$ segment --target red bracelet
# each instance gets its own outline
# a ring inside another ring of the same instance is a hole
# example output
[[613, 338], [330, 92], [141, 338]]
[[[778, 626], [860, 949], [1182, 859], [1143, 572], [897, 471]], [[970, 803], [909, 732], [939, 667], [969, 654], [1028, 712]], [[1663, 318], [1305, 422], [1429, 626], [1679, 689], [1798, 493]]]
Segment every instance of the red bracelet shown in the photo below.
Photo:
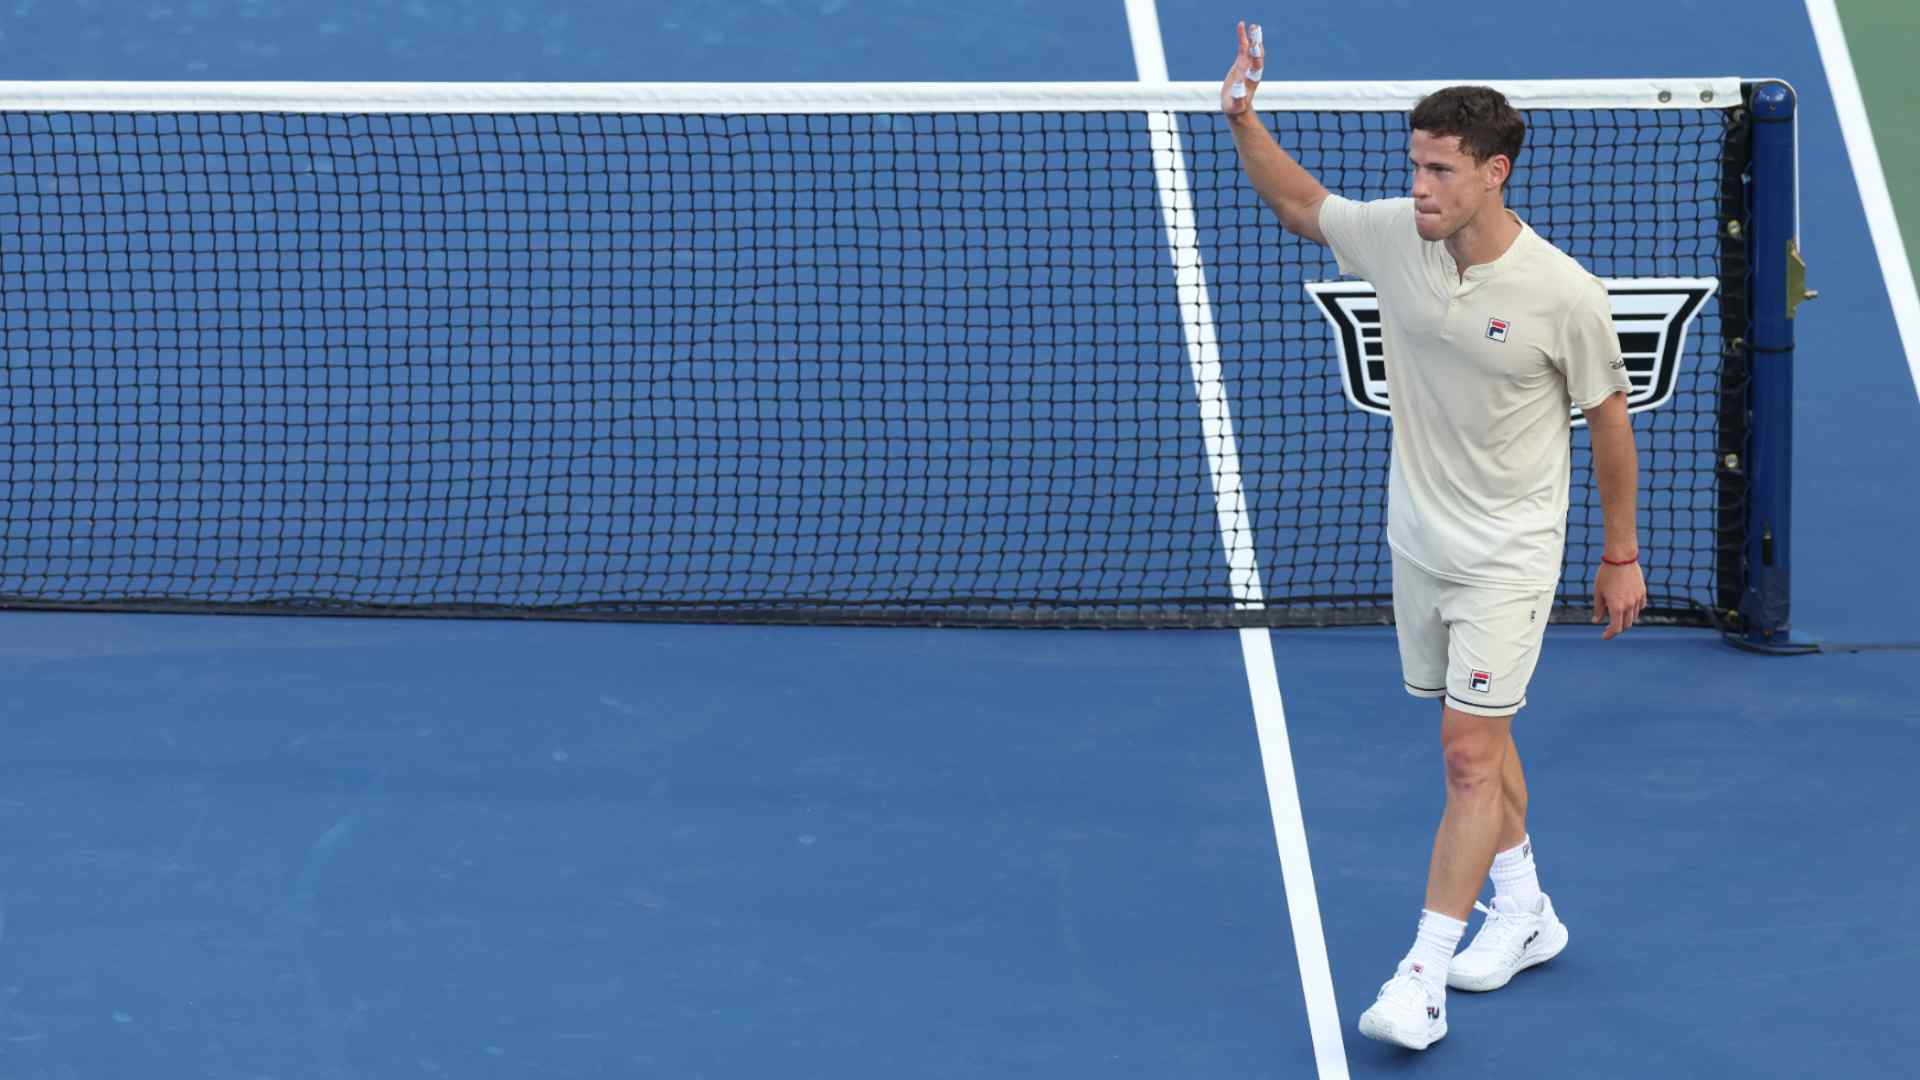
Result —
[[1613, 566], [1620, 566], [1633, 565], [1637, 563], [1637, 554], [1629, 559], [1616, 561], [1608, 558], [1603, 553], [1601, 561], [1606, 565]]

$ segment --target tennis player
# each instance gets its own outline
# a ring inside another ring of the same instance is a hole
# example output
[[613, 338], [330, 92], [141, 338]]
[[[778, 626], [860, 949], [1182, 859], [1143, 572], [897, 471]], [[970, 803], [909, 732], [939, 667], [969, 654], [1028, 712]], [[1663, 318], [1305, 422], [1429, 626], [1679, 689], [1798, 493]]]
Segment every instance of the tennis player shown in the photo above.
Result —
[[[1569, 933], [1539, 883], [1526, 820], [1528, 793], [1511, 728], [1534, 672], [1562, 563], [1570, 483], [1571, 406], [1579, 406], [1588, 423], [1606, 534], [1594, 590], [1594, 618], [1608, 640], [1632, 627], [1646, 601], [1636, 530], [1637, 459], [1625, 398], [1629, 386], [1604, 286], [1504, 207], [1503, 193], [1525, 138], [1525, 121], [1500, 93], [1486, 87], [1452, 86], [1421, 99], [1410, 116], [1411, 197], [1360, 203], [1330, 193], [1279, 146], [1252, 109], [1265, 64], [1261, 27], [1245, 25], [1220, 97], [1250, 183], [1290, 233], [1330, 247], [1342, 270], [1370, 281], [1379, 297], [1393, 425], [1388, 511], [1396, 626], [1405, 688], [1410, 695], [1442, 701], [1440, 736], [1447, 797], [1433, 847], [1415, 943], [1358, 1022], [1363, 1035], [1420, 1051], [1447, 1034], [1446, 989], [1489, 991], [1564, 949]], [[1481, 929], [1465, 952], [1454, 956], [1489, 871], [1494, 895]]]

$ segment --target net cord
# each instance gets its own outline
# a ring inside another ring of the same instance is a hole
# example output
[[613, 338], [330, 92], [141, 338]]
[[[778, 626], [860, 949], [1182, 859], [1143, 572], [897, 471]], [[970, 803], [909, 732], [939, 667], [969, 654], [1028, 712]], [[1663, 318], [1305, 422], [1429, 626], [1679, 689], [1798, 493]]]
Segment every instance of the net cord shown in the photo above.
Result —
[[[1217, 82], [909, 83], [521, 83], [0, 81], [0, 111], [415, 113], [643, 113], [689, 115], [875, 113], [887, 114], [1044, 111], [1209, 113], [1218, 110]], [[1734, 77], [1692, 77], [1671, 79], [1488, 81], [1520, 109], [1671, 109], [1734, 108], [1742, 105], [1741, 79]], [[1263, 108], [1290, 111], [1402, 112], [1446, 82], [1268, 82], [1262, 83]]]

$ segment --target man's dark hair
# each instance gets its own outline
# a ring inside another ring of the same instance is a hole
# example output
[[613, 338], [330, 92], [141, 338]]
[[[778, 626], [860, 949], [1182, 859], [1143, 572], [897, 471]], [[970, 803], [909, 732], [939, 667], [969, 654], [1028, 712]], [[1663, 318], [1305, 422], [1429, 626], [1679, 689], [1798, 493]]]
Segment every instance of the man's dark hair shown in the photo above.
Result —
[[1410, 127], [1436, 137], [1454, 136], [1459, 138], [1462, 151], [1473, 157], [1477, 163], [1483, 163], [1497, 155], [1505, 155], [1515, 166], [1525, 138], [1526, 122], [1499, 91], [1484, 86], [1455, 86], [1439, 90], [1422, 98], [1412, 110]]

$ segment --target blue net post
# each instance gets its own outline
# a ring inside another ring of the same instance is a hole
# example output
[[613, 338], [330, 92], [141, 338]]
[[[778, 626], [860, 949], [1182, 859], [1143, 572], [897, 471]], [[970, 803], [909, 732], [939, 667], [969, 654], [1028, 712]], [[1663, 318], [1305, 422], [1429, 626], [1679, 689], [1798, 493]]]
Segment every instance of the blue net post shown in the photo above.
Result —
[[1794, 319], [1798, 303], [1807, 297], [1797, 241], [1795, 94], [1781, 81], [1756, 83], [1750, 97], [1752, 122], [1749, 197], [1751, 289], [1748, 479], [1747, 582], [1740, 609], [1745, 643], [1762, 648], [1788, 646], [1790, 629], [1791, 473]]

